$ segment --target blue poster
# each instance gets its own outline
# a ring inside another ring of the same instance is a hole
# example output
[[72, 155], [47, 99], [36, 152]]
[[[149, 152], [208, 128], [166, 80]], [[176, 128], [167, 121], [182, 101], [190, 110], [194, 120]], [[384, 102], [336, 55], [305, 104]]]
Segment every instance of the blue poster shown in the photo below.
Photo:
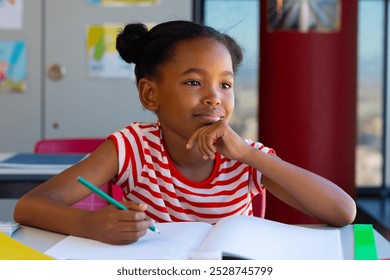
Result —
[[27, 74], [26, 65], [26, 47], [25, 42], [21, 41], [0, 41], [0, 93], [9, 92], [24, 92], [26, 88], [26, 78]]

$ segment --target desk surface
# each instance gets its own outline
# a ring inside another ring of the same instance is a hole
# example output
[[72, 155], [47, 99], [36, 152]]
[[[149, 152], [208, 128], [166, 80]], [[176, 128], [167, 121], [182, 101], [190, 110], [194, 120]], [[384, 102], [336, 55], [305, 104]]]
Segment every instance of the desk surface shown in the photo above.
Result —
[[[11, 236], [15, 239], [39, 251], [43, 252], [45, 251], [66, 237], [66, 235], [61, 234], [47, 231], [31, 227], [26, 226], [22, 226]], [[354, 226], [350, 225], [340, 229], [343, 249], [344, 257], [347, 260], [354, 260], [353, 227]], [[375, 238], [377, 247], [378, 257], [380, 259], [390, 259], [390, 243], [385, 238], [375, 231]], [[315, 225], [311, 225], [307, 227], [318, 227]]]

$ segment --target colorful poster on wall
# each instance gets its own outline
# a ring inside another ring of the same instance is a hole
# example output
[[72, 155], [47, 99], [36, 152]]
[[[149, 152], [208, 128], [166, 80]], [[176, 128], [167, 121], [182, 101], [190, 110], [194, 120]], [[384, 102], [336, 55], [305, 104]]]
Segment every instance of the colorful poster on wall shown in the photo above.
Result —
[[94, 25], [88, 27], [87, 34], [87, 73], [89, 77], [96, 78], [134, 78], [134, 65], [130, 65], [121, 59], [115, 47], [117, 34], [119, 29], [124, 27], [121, 25]]
[[0, 29], [22, 29], [23, 27], [23, 0], [0, 0]]
[[26, 88], [26, 78], [27, 74], [26, 63], [26, 47], [25, 42], [21, 41], [0, 41], [0, 93], [19, 92], [24, 92]]
[[161, 1], [159, 0], [86, 0], [87, 3], [91, 5], [95, 5], [112, 6], [117, 6], [136, 5], [156, 5]]

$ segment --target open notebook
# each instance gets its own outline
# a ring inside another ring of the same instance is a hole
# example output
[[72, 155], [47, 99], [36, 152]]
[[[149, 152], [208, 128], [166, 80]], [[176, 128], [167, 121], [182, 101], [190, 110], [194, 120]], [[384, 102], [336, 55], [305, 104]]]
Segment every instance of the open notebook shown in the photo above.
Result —
[[135, 243], [127, 245], [111, 245], [88, 239], [71, 236], [64, 239], [49, 249], [44, 253], [58, 259], [184, 259], [188, 259], [195, 252], [221, 252], [225, 256], [238, 257], [248, 259], [264, 259], [273, 260], [282, 259], [286, 260], [291, 259], [303, 260], [307, 259], [324, 260], [330, 259], [334, 260], [343, 259], [343, 254], [340, 233], [338, 229], [328, 228], [309, 228], [281, 223], [259, 218], [246, 216], [232, 216], [222, 219], [215, 226], [205, 223], [197, 222], [156, 224], [161, 233], [160, 235], [150, 231]]

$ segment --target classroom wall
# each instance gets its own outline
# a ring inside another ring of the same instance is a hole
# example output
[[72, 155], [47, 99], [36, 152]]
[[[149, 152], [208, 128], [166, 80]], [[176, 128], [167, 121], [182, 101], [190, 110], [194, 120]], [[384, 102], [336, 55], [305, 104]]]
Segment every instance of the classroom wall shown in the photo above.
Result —
[[[122, 25], [131, 22], [143, 22], [150, 25], [172, 19], [192, 19], [192, 0], [162, 0], [150, 5], [110, 6], [90, 5], [88, 0], [74, 0], [70, 1], [56, 0], [28, 0], [23, 2], [23, 24], [21, 29], [5, 29], [0, 27], [0, 42], [20, 40], [26, 44], [27, 54], [27, 66], [26, 89], [22, 92], [12, 92], [0, 93], [0, 152], [32, 152], [35, 142], [42, 138], [75, 137], [104, 137], [133, 121], [151, 121], [156, 118], [153, 114], [143, 109], [138, 99], [137, 89], [132, 75], [124, 76], [102, 77], [92, 76], [88, 60], [87, 36], [90, 26]], [[64, 71], [63, 77], [57, 80], [48, 76], [48, 68], [54, 64], [59, 64]], [[106, 53], [110, 50], [108, 39], [105, 43]], [[107, 33], [103, 38], [108, 38]]]
[[[336, 183], [354, 197], [355, 191], [356, 94], [357, 48], [357, 1], [341, 1], [341, 17], [340, 30], [332, 32], [268, 31], [267, 26], [266, 1], [261, 1], [260, 71], [259, 126], [259, 137], [265, 145], [273, 147], [278, 155], [285, 160], [321, 175]], [[271, 219], [289, 223], [313, 223], [317, 221], [302, 214], [283, 203], [267, 193], [267, 206], [266, 217]]]
[[0, 91], [0, 152], [23, 151], [27, 149], [41, 136], [42, 104], [42, 83], [41, 79], [42, 67], [42, 63], [41, 59], [42, 55], [42, 11], [41, 0], [24, 1], [24, 8], [23, 19], [24, 25], [22, 29], [0, 29], [0, 42], [8, 41], [22, 41], [26, 43], [27, 61], [27, 69], [26, 88], [24, 92], [4, 93]]

